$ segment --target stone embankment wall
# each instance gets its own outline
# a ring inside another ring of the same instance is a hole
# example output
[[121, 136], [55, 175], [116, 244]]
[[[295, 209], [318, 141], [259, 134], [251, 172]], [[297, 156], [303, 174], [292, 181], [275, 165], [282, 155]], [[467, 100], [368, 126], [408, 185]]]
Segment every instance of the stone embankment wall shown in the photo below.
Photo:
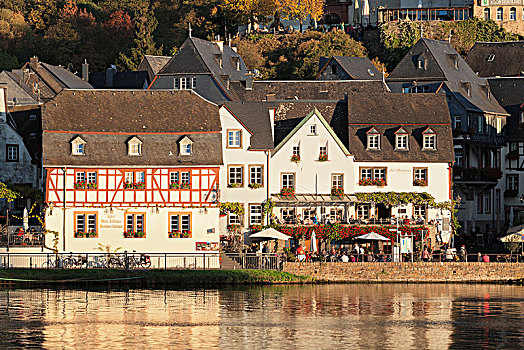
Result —
[[311, 276], [317, 281], [334, 282], [375, 282], [379, 283], [398, 282], [425, 283], [450, 283], [469, 283], [500, 282], [524, 278], [524, 263], [485, 263], [473, 262], [469, 263], [455, 262], [442, 262], [386, 263], [368, 262], [346, 263], [339, 262], [319, 263], [304, 263], [286, 262], [283, 266], [283, 271], [298, 275]]

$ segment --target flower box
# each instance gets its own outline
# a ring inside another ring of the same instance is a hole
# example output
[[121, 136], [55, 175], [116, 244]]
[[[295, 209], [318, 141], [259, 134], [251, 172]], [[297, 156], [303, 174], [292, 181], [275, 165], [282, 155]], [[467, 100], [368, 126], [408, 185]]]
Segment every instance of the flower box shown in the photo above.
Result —
[[386, 185], [386, 183], [384, 179], [361, 179], [358, 184], [360, 185], [358, 186], [375, 186], [382, 187]]
[[180, 183], [176, 182], [174, 182], [170, 184], [170, 189], [180, 189], [181, 186]]
[[242, 184], [238, 183], [231, 183], [227, 186], [230, 188], [237, 188], [241, 187]]
[[124, 189], [133, 189], [134, 185], [133, 187], [133, 183], [129, 182], [125, 182], [124, 185]]
[[124, 238], [144, 238], [146, 237], [146, 233], [142, 231], [127, 231], [125, 232], [124, 233]]
[[234, 225], [228, 225], [227, 228], [230, 233], [240, 233], [241, 231], [241, 226], [237, 224], [232, 224]]
[[76, 231], [74, 235], [75, 238], [94, 238], [98, 237], [97, 232], [93, 231], [90, 232]]
[[191, 187], [190, 183], [189, 183], [185, 182], [187, 183], [182, 183], [180, 187], [182, 189], [190, 189]]
[[318, 159], [321, 163], [322, 162], [328, 161], [328, 155], [326, 154], [320, 154]]
[[169, 234], [169, 238], [180, 238], [180, 231], [172, 231], [167, 234]]
[[258, 189], [262, 187], [262, 184], [258, 183], [251, 183], [247, 186], [252, 189]]
[[86, 183], [85, 181], [77, 181], [79, 182], [75, 182], [75, 189], [85, 189]]
[[138, 182], [136, 183], [133, 184], [134, 189], [145, 189], [145, 182]]
[[344, 194], [344, 190], [341, 188], [333, 187], [331, 190], [331, 195], [334, 196], [343, 196]]
[[413, 185], [416, 186], [428, 186], [428, 184], [427, 180], [421, 179], [416, 179], [413, 181]]
[[281, 195], [284, 196], [294, 196], [295, 192], [294, 188], [290, 187], [283, 187], [280, 192]]
[[291, 157], [291, 161], [295, 163], [299, 163], [301, 160], [300, 155], [292, 155]]
[[191, 231], [184, 231], [180, 233], [180, 238], [191, 238], [192, 236], [192, 235]]
[[95, 182], [90, 182], [86, 184], [87, 188], [88, 189], [97, 189], [97, 183]]

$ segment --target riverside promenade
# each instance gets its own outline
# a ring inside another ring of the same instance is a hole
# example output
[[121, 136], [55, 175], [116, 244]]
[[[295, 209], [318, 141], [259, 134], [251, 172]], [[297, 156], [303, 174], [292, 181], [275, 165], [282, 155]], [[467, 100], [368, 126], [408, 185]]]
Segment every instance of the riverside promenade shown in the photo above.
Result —
[[355, 263], [333, 262], [309, 262], [305, 263], [295, 262], [284, 262], [281, 271], [297, 275], [310, 277], [317, 282], [362, 283], [505, 283], [524, 279], [524, 263], [514, 263], [494, 262], [490, 263], [478, 262], [387, 262], [359, 262]]

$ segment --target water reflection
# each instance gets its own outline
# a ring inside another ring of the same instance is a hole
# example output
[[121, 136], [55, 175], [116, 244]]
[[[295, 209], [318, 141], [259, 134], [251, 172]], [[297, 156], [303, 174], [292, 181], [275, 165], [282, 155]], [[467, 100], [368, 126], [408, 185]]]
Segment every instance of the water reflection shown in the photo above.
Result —
[[279, 347], [380, 349], [428, 349], [496, 347], [501, 348], [524, 348], [524, 288], [515, 286], [480, 285], [352, 285], [280, 286], [214, 290], [142, 290], [120, 291], [42, 290], [0, 290], [0, 344], [4, 347], [83, 348], [87, 346], [117, 349], [140, 348], [275, 348]]

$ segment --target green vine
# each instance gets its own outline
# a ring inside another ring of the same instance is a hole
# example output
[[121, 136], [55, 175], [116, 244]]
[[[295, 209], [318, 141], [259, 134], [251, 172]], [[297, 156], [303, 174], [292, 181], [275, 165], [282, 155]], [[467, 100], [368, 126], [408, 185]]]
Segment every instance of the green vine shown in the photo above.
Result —
[[244, 213], [244, 208], [242, 204], [238, 202], [222, 202], [224, 203], [220, 203], [220, 212], [223, 216], [224, 215], [228, 213], [233, 213], [239, 216], [243, 215]]
[[263, 216], [266, 216], [267, 214], [272, 212], [275, 205], [273, 201], [270, 199], [269, 199], [263, 203]]
[[8, 187], [7, 185], [1, 182], [0, 183], [0, 199], [5, 199], [9, 202], [13, 201], [15, 199], [21, 195], [17, 192], [9, 188]]

